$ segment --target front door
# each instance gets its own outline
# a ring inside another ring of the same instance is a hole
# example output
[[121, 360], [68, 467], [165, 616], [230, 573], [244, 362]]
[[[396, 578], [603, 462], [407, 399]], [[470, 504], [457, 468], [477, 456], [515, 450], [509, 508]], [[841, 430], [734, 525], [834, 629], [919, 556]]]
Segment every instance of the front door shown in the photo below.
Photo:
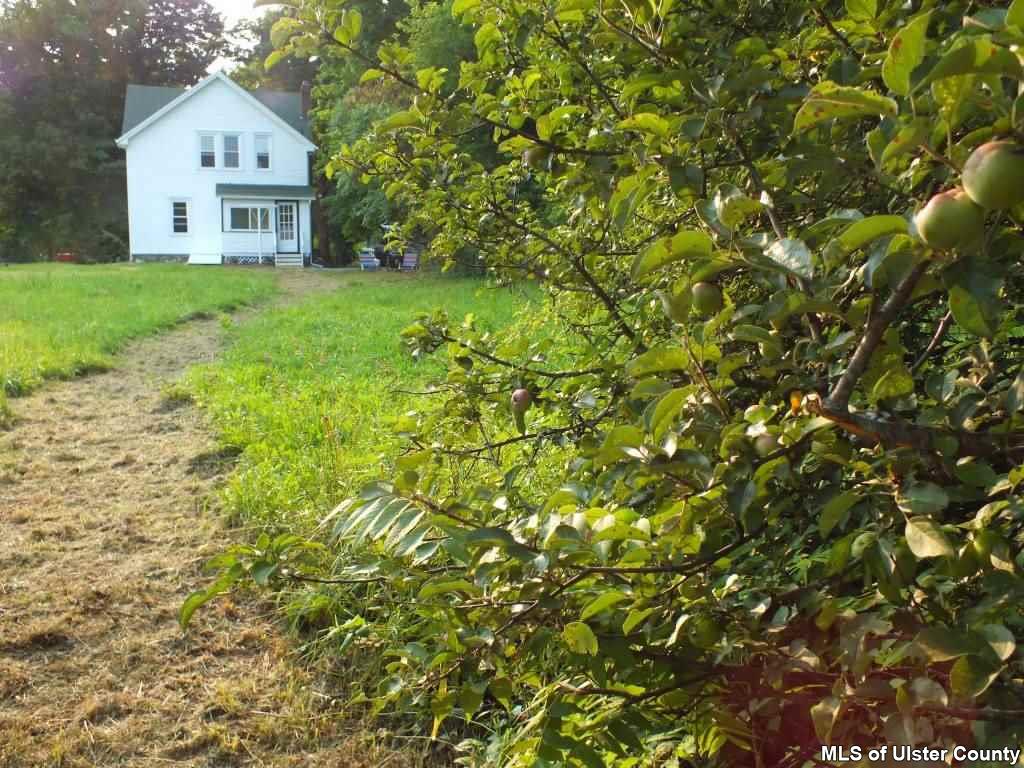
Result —
[[282, 253], [296, 253], [299, 252], [297, 202], [277, 202], [277, 252]]

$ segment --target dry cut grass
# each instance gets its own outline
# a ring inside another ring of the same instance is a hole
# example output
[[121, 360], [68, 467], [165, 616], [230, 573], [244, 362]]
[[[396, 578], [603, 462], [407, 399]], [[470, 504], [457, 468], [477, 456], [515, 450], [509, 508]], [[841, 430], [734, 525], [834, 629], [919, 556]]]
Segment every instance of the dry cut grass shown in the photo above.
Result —
[[[222, 322], [203, 319], [133, 346], [111, 372], [46, 386], [33, 395], [13, 400], [17, 418], [13, 429], [0, 433], [0, 766], [7, 768], [65, 768], [149, 766], [331, 766], [418, 766], [431, 756], [350, 719], [344, 708], [344, 693], [315, 671], [296, 664], [274, 621], [273, 607], [241, 596], [219, 601], [196, 617], [188, 635], [179, 630], [175, 617], [184, 597], [204, 582], [201, 564], [236, 538], [220, 524], [214, 491], [233, 467], [233, 455], [223, 452], [207, 433], [200, 413], [173, 383], [190, 364], [213, 361], [221, 351]], [[307, 274], [288, 277], [291, 293], [336, 287], [330, 277]]]

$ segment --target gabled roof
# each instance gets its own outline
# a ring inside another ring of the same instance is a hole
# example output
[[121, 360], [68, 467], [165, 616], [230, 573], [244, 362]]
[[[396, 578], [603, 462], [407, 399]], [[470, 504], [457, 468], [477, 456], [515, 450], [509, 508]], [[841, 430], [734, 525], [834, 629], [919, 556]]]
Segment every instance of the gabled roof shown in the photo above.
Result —
[[137, 134], [213, 82], [219, 80], [227, 84], [285, 127], [295, 132], [306, 141], [311, 150], [316, 148], [309, 142], [310, 134], [309, 121], [303, 112], [301, 94], [260, 89], [249, 93], [221, 72], [215, 72], [191, 88], [156, 87], [130, 84], [127, 90], [121, 137], [115, 142], [122, 148]]
[[185, 88], [150, 86], [128, 84], [127, 89], [122, 129], [122, 134], [125, 134], [184, 93]]

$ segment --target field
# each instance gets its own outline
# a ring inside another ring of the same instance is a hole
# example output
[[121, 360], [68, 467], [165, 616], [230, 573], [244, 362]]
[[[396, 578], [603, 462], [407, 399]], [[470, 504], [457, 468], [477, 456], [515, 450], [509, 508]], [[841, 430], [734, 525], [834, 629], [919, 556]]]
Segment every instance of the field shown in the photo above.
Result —
[[[531, 297], [474, 279], [301, 270], [282, 272], [154, 267], [132, 268], [35, 267], [0, 271], [0, 298], [10, 310], [3, 319], [4, 375], [17, 399], [17, 420], [0, 432], [0, 510], [0, 538], [12, 544], [0, 559], [0, 589], [7, 597], [9, 631], [0, 644], [0, 764], [21, 768], [135, 764], [133, 759], [198, 765], [335, 766], [446, 764], [441, 745], [403, 740], [404, 722], [389, 720], [388, 738], [371, 722], [351, 687], [379, 681], [382, 659], [371, 654], [354, 664], [330, 654], [304, 656], [311, 664], [298, 663], [293, 643], [274, 620], [269, 603], [225, 597], [200, 612], [184, 635], [175, 619], [187, 595], [210, 584], [202, 564], [232, 545], [252, 542], [250, 527], [307, 531], [329, 508], [369, 478], [385, 472], [396, 445], [389, 422], [416, 402], [414, 392], [443, 370], [443, 358], [415, 362], [402, 346], [398, 332], [420, 312], [446, 308], [455, 325], [470, 312], [484, 328], [507, 323]], [[305, 625], [321, 614], [316, 594], [284, 600], [288, 619]], [[252, 310], [216, 317], [207, 313], [264, 298], [273, 291], [276, 297]], [[69, 378], [33, 393], [29, 391], [48, 376]], [[104, 367], [111, 370], [75, 380], [73, 374]], [[226, 517], [247, 527], [228, 531], [220, 522]], [[170, 328], [177, 320], [195, 315], [204, 317]]]
[[385, 456], [394, 455], [395, 440], [388, 429], [389, 421], [409, 407], [411, 396], [397, 391], [414, 391], [441, 369], [439, 362], [428, 359], [418, 363], [402, 348], [399, 333], [420, 312], [444, 307], [455, 323], [471, 312], [484, 327], [507, 323], [529, 300], [524, 294], [496, 288], [480, 280], [427, 276], [375, 275], [344, 278], [338, 291], [292, 307], [270, 310], [235, 331], [234, 343], [218, 363], [192, 370], [188, 388], [210, 415], [224, 445], [241, 453], [239, 468], [229, 480], [225, 491], [228, 510], [240, 521], [273, 526], [284, 521], [289, 527], [320, 515], [364, 481], [381, 473]]
[[66, 378], [88, 371], [108, 368], [112, 356], [126, 341], [159, 330], [194, 315], [228, 309], [267, 298], [274, 290], [274, 278], [271, 272], [211, 268], [199, 269], [182, 265], [143, 265], [81, 266], [51, 264], [8, 267], [0, 272], [0, 418], [5, 408], [5, 396], [26, 394], [47, 378]]

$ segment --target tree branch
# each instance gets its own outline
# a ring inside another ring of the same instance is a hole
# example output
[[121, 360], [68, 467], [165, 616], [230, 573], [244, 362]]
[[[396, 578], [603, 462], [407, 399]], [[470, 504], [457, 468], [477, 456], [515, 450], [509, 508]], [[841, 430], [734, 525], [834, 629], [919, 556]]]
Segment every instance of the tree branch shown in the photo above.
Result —
[[846, 409], [837, 410], [828, 403], [809, 398], [807, 407], [810, 412], [827, 419], [846, 431], [874, 444], [881, 445], [885, 448], [910, 448], [923, 453], [939, 452], [942, 438], [952, 438], [958, 442], [957, 456], [1003, 456], [1011, 460], [1024, 457], [1024, 434], [1013, 433], [996, 437], [964, 431], [920, 426], [896, 419], [887, 419], [850, 412]]
[[866, 330], [845, 371], [826, 400], [825, 407], [830, 411], [837, 413], [847, 413], [849, 402], [856, 385], [868, 367], [872, 356], [887, 329], [905, 305], [917, 284], [931, 263], [925, 258], [911, 269], [879, 311], [870, 319]]
[[945, 336], [952, 323], [953, 318], [952, 311], [946, 313], [940, 321], [929, 343], [925, 349], [917, 359], [911, 369], [912, 373], [917, 371], [924, 363], [936, 348]]
[[466, 342], [446, 334], [441, 334], [440, 338], [448, 342], [457, 344], [471, 353], [499, 365], [528, 373], [542, 378], [555, 379], [571, 378], [579, 376], [598, 374], [603, 372], [604, 368], [594, 368], [577, 371], [544, 371], [517, 364], [511, 361], [504, 360], [474, 347]]
[[843, 45], [852, 55], [860, 57], [860, 54], [847, 37], [840, 31], [835, 26], [831, 20], [820, 6], [813, 4], [812, 7], [815, 14], [832, 35], [843, 44]]

